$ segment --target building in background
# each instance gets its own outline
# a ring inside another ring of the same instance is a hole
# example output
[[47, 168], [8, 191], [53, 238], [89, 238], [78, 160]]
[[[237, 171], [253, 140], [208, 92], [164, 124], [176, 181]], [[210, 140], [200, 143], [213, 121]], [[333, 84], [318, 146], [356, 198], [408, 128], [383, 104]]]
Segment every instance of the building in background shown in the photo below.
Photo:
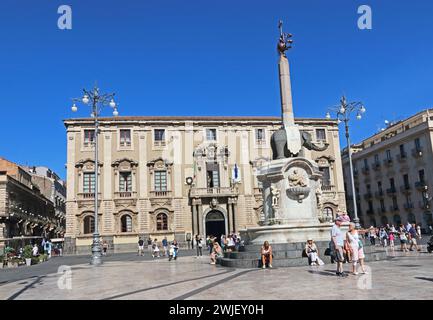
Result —
[[[408, 222], [420, 224], [424, 230], [428, 230], [428, 226], [432, 224], [432, 213], [431, 202], [433, 183], [433, 155], [432, 150], [433, 110], [429, 109], [416, 114], [405, 120], [390, 124], [387, 128], [376, 134], [353, 146], [352, 152], [354, 176], [357, 200], [358, 214], [364, 227], [391, 224], [397, 225], [401, 223], [405, 224]], [[347, 149], [342, 152], [343, 169], [348, 210], [353, 212], [353, 195], [350, 186], [350, 173]]]
[[[58, 237], [62, 237], [65, 231], [65, 197], [66, 193], [65, 184], [53, 173], [49, 170], [40, 172], [40, 175], [36, 173], [36, 168], [29, 169], [28, 167], [18, 165], [1, 157], [0, 159], [0, 246], [4, 245], [6, 239], [10, 239], [22, 237], [44, 237], [49, 238]], [[50, 172], [51, 176], [47, 176], [45, 172]]]
[[[161, 240], [165, 237], [183, 242], [197, 234], [219, 236], [259, 224], [262, 216], [262, 190], [255, 176], [256, 169], [271, 159], [270, 137], [281, 125], [281, 119], [274, 117], [118, 117], [100, 119], [98, 178], [99, 194], [99, 233], [114, 251], [135, 250], [139, 236]], [[67, 217], [65, 243], [65, 250], [71, 253], [89, 253], [94, 229], [95, 166], [94, 157], [94, 119], [71, 119], [65, 121], [67, 132]], [[323, 211], [334, 217], [338, 208], [345, 210], [345, 202], [337, 121], [322, 119], [298, 119], [301, 130], [309, 132], [314, 142], [321, 141], [329, 145], [324, 152], [303, 150], [307, 156], [317, 162], [323, 173], [322, 195]], [[186, 182], [188, 177], [194, 182], [190, 185]]]

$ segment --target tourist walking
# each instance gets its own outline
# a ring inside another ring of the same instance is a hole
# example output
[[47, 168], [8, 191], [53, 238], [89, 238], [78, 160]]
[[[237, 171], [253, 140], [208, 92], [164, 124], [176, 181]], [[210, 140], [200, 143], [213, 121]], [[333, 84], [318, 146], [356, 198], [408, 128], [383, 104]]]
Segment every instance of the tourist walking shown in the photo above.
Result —
[[406, 231], [404, 227], [402, 226], [401, 225], [399, 232], [399, 236], [401, 247], [401, 251], [406, 252], [408, 251], [407, 246], [407, 240], [408, 240], [406, 235]]
[[168, 248], [168, 244], [167, 237], [164, 237], [163, 241], [162, 239], [162, 243], [164, 254], [164, 256], [167, 256]]
[[202, 243], [202, 239], [200, 235], [196, 235], [195, 237], [195, 241], [197, 253], [197, 258], [202, 257], [202, 248], [203, 244]]
[[355, 276], [356, 275], [358, 274], [357, 269], [358, 263], [360, 264], [362, 272], [364, 275], [366, 273], [364, 265], [364, 259], [365, 257], [363, 249], [363, 245], [358, 233], [358, 232], [355, 227], [355, 223], [350, 223], [348, 232], [346, 234], [346, 239], [351, 248], [352, 254], [352, 272]]
[[52, 244], [50, 240], [48, 239], [45, 243], [45, 252], [48, 256], [48, 258], [51, 258]]
[[414, 246], [417, 251], [421, 251], [421, 250], [417, 245], [417, 231], [415, 223], [413, 223], [412, 226], [409, 231], [410, 241], [410, 246], [409, 250], [412, 251]]
[[159, 259], [160, 255], [160, 250], [158, 246], [157, 239], [155, 239], [152, 245], [152, 256], [153, 258], [158, 257]]
[[388, 235], [384, 228], [381, 228], [379, 232], [379, 238], [381, 243], [383, 247], [387, 247], [387, 243]]
[[152, 240], [149, 235], [149, 238], [147, 240], [148, 249], [149, 253], [153, 254], [152, 253], [153, 251], [152, 248]]
[[334, 260], [337, 264], [336, 275], [342, 277], [347, 276], [343, 271], [343, 267], [344, 257], [343, 252], [344, 240], [342, 232], [340, 228], [342, 221], [343, 220], [339, 217], [338, 216], [331, 230], [331, 243]]
[[394, 251], [394, 243], [395, 237], [393, 232], [390, 232], [389, 237], [389, 242], [391, 250]]
[[272, 268], [272, 258], [273, 260], [272, 253], [272, 248], [268, 241], [265, 241], [262, 247], [261, 248], [261, 254], [262, 268], [265, 269], [267, 264], [268, 264], [269, 268]]
[[105, 239], [103, 242], [103, 256], [106, 256], [108, 248], [108, 243]]
[[139, 238], [138, 243], [138, 254], [136, 255], [143, 256], [144, 254], [144, 240], [141, 238]]

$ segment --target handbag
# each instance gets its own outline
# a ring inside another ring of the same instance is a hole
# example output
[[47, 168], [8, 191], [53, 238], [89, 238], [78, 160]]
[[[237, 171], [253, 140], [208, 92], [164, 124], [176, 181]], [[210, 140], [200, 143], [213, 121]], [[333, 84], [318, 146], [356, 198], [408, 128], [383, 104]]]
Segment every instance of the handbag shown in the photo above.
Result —
[[324, 253], [325, 256], [331, 256], [331, 249], [329, 248], [327, 248]]

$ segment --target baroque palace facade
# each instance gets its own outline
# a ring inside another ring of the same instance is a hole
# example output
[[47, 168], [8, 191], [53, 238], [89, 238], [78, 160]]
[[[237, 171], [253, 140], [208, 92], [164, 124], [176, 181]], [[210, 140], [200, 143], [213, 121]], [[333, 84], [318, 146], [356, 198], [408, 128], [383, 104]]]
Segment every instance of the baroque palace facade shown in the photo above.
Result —
[[[358, 212], [363, 227], [376, 226], [383, 226], [387, 224], [415, 223], [419, 224], [424, 232], [429, 232], [429, 226], [433, 224], [431, 196], [433, 185], [432, 181], [433, 171], [433, 109], [429, 109], [420, 112], [404, 120], [393, 123], [386, 128], [359, 143], [352, 146], [353, 171]], [[350, 170], [347, 149], [342, 152], [344, 180], [347, 184], [346, 194], [348, 208], [353, 212], [353, 195], [350, 185]]]
[[[257, 168], [273, 158], [269, 141], [272, 133], [281, 127], [281, 119], [276, 117], [136, 117], [100, 118], [98, 178], [99, 194], [99, 231], [103, 239], [108, 242], [112, 251], [134, 251], [139, 237], [162, 240], [163, 236], [170, 240], [175, 238], [183, 244], [196, 234], [217, 236], [237, 232], [241, 229], [259, 225], [262, 218], [262, 189], [255, 175]], [[89, 253], [94, 227], [94, 136], [94, 119], [70, 119], [64, 121], [67, 131], [67, 214], [65, 244], [65, 253]], [[304, 154], [317, 162], [323, 173], [320, 210], [325, 214], [335, 216], [337, 209], [345, 210], [345, 198], [337, 121], [322, 119], [296, 119], [301, 129], [311, 134], [313, 142], [321, 142], [329, 145], [325, 151], [315, 151], [303, 150]]]

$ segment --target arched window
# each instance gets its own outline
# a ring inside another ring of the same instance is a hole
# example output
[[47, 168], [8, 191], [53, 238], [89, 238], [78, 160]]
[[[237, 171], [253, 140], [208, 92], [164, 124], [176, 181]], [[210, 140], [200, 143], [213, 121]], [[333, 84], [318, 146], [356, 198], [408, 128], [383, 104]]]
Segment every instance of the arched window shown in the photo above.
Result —
[[327, 218], [329, 221], [333, 220], [333, 209], [329, 207], [324, 207], [322, 212], [323, 216]]
[[168, 230], [168, 218], [167, 214], [163, 213], [159, 213], [156, 217], [157, 229], [158, 231], [167, 230]]
[[132, 232], [132, 219], [130, 215], [126, 214], [121, 217], [121, 232]]
[[388, 225], [388, 218], [386, 216], [382, 216], [381, 218], [381, 222], [382, 226], [386, 226], [387, 223]]
[[84, 234], [90, 234], [94, 232], [95, 230], [95, 224], [94, 217], [90, 215], [89, 215], [84, 218]]
[[399, 226], [401, 223], [401, 217], [398, 215], [394, 215], [393, 220], [395, 226]]

